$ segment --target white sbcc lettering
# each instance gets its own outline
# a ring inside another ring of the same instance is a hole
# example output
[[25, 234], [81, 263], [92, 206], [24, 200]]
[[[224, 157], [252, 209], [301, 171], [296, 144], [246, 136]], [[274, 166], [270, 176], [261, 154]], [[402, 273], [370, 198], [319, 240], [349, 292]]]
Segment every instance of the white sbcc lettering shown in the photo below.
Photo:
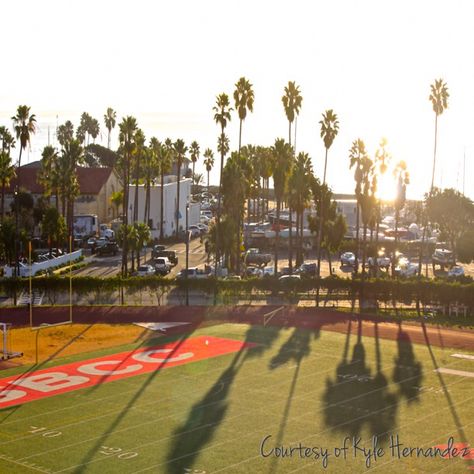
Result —
[[59, 390], [82, 384], [89, 382], [89, 378], [81, 376], [73, 376], [63, 372], [48, 372], [48, 373], [32, 375], [19, 380], [11, 381], [12, 384], [45, 393], [53, 392]]
[[130, 365], [122, 369], [116, 370], [109, 370], [98, 368], [99, 366], [106, 365], [117, 365], [121, 364], [121, 361], [111, 360], [106, 361], [101, 361], [83, 365], [77, 368], [78, 372], [83, 373], [89, 375], [121, 375], [126, 374], [138, 371], [144, 367], [140, 364], [136, 364]]
[[156, 350], [151, 350], [133, 354], [132, 358], [140, 362], [153, 363], [165, 363], [176, 362], [188, 359], [193, 357], [194, 353], [189, 352], [180, 354], [175, 357], [164, 358], [150, 357], [154, 354], [168, 354], [174, 350], [168, 349], [158, 349]]
[[23, 397], [27, 395], [26, 391], [21, 390], [9, 389], [5, 389], [0, 387], [0, 404], [13, 401]]

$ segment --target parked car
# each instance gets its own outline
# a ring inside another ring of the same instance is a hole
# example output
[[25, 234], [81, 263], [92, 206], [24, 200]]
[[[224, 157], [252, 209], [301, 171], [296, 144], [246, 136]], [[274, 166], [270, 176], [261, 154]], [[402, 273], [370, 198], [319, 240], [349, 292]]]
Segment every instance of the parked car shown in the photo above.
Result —
[[290, 286], [290, 287], [295, 284], [301, 280], [301, 276], [292, 274], [293, 275], [283, 275], [278, 278], [279, 282], [282, 286]]
[[205, 216], [209, 218], [210, 219], [212, 219], [213, 215], [211, 210], [207, 209], [209, 210], [201, 210], [200, 213], [201, 216]]
[[190, 225], [188, 228], [188, 229], [191, 234], [191, 238], [195, 238], [200, 236], [201, 234], [201, 229], [196, 225]]
[[154, 262], [155, 272], [161, 275], [165, 275], [169, 273], [171, 270], [172, 265], [168, 259], [169, 258], [163, 257], [158, 257], [154, 259]]
[[140, 265], [137, 270], [137, 276], [147, 276], [154, 275], [155, 273], [155, 269], [150, 265]]
[[282, 276], [291, 275], [292, 273], [292, 272], [289, 266], [285, 266], [280, 269], [279, 274]]
[[354, 253], [350, 252], [346, 252], [342, 254], [341, 254], [340, 258], [341, 266], [355, 266], [355, 260], [356, 258]]
[[248, 266], [246, 269], [245, 273], [247, 277], [254, 277], [259, 278], [263, 276], [263, 270], [257, 267], [253, 266]]
[[307, 277], [312, 277], [316, 276], [317, 272], [317, 264], [315, 263], [304, 263], [301, 265], [295, 271], [295, 275], [296, 274]]
[[416, 276], [418, 272], [418, 264], [411, 263], [406, 257], [402, 257], [398, 259], [398, 262], [395, 268], [395, 275], [402, 277], [409, 277]]
[[156, 258], [160, 252], [162, 252], [166, 250], [166, 247], [163, 245], [154, 245], [152, 251], [152, 258]]
[[244, 256], [244, 261], [246, 265], [252, 265], [262, 266], [268, 264], [272, 259], [272, 255], [263, 253], [262, 254], [258, 248], [249, 248]]
[[262, 268], [263, 276], [265, 278], [273, 277], [275, 274], [274, 270], [274, 266], [273, 265], [271, 266], [267, 266]]
[[181, 280], [186, 278], [186, 273], [188, 279], [202, 279], [209, 278], [213, 274], [210, 267], [203, 269], [201, 269], [197, 267], [192, 267], [187, 269], [183, 269], [178, 273], [177, 278], [177, 279]]
[[382, 250], [380, 251], [379, 251], [377, 259], [373, 257], [369, 257], [367, 261], [369, 267], [375, 267], [375, 266], [376, 261], [379, 268], [386, 269], [390, 268], [391, 264], [391, 260], [390, 257], [386, 256], [384, 251]]
[[448, 271], [448, 278], [453, 278], [453, 279], [464, 276], [465, 274], [463, 266], [455, 265]]
[[115, 256], [118, 252], [119, 248], [116, 242], [114, 241], [109, 241], [102, 245], [97, 248], [96, 253], [99, 256], [109, 255], [111, 254]]
[[206, 225], [210, 225], [209, 224], [211, 220], [210, 218], [204, 215], [201, 215], [200, 218], [200, 222]]
[[432, 257], [432, 261], [433, 265], [437, 264], [443, 266], [453, 263], [453, 252], [447, 249], [436, 249], [433, 254]]
[[195, 225], [201, 230], [201, 234], [203, 234], [207, 233], [209, 229], [208, 226], [202, 223], [199, 223]]

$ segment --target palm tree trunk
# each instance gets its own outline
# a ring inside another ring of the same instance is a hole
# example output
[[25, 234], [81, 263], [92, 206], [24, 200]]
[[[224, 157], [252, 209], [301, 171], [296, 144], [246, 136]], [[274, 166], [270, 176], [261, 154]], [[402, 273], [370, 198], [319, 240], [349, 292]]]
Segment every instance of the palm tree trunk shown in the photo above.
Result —
[[330, 276], [333, 276], [332, 266], [331, 253], [329, 248], [326, 248], [327, 252], [329, 267]]
[[291, 147], [291, 122], [289, 119], [289, 144]]
[[380, 199], [377, 204], [376, 222], [376, 226], [375, 247], [375, 258], [374, 267], [375, 277], [378, 277], [378, 252], [379, 232], [379, 227], [381, 211], [380, 208]]
[[363, 239], [362, 259], [362, 275], [365, 275], [366, 271], [366, 264], [367, 236], [367, 223], [364, 222]]
[[133, 218], [134, 222], [138, 222], [138, 189], [139, 179], [140, 159], [139, 154], [137, 154], [137, 161], [135, 177], [135, 193]]
[[177, 183], [177, 198], [176, 203], [177, 201], [176, 208], [176, 237], [178, 240], [179, 236], [179, 219], [180, 199], [180, 164], [178, 164]]
[[[320, 275], [321, 253], [321, 246], [323, 226], [324, 217], [324, 213], [322, 212], [323, 206], [323, 193], [321, 193], [321, 199], [320, 206], [321, 214], [319, 222], [318, 236], [317, 251], [318, 253], [317, 274], [318, 278]], [[328, 147], [325, 150], [325, 161], [323, 177], [323, 186], [325, 185], [326, 173], [327, 161], [328, 151]]]
[[163, 198], [164, 200], [164, 171], [162, 166], [161, 173], [161, 179], [160, 200], [160, 241], [162, 241], [164, 237], [163, 227], [164, 207]]
[[356, 218], [356, 242], [355, 263], [355, 273], [358, 273], [359, 251], [359, 212], [360, 214], [359, 207], [359, 203], [357, 199]]
[[278, 268], [278, 255], [279, 237], [279, 233], [280, 211], [280, 201], [281, 200], [277, 199], [276, 217], [276, 221], [277, 223], [275, 229], [276, 229], [275, 240], [275, 254], [274, 269], [274, 273], [275, 277], [277, 276]]
[[435, 131], [434, 148], [433, 165], [432, 172], [432, 176], [430, 192], [430, 197], [433, 192], [434, 185], [435, 171], [436, 158], [437, 144], [437, 119], [438, 115], [436, 113], [435, 115]]
[[399, 214], [399, 210], [398, 205], [396, 209], [395, 220], [395, 244], [393, 252], [392, 261], [392, 277], [396, 276], [395, 275], [395, 261], [396, 251], [398, 244], [398, 228]]
[[288, 257], [290, 273], [292, 273], [293, 268], [292, 259], [292, 210], [290, 205], [289, 207], [289, 240], [288, 253]]
[[4, 218], [4, 205], [5, 187], [5, 180], [2, 180], [2, 186], [1, 203], [1, 222], [3, 222]]
[[108, 149], [110, 149], [111, 139], [111, 131], [112, 130], [108, 129]]
[[242, 124], [243, 120], [241, 118], [239, 128], [239, 147], [238, 152], [240, 157], [241, 143], [241, 138], [242, 128]]

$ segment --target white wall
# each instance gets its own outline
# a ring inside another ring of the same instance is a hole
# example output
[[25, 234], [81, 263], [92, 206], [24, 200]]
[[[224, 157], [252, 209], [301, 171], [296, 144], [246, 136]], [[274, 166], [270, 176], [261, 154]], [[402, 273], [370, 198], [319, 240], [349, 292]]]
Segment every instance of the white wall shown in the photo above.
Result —
[[[163, 228], [165, 237], [173, 235], [176, 231], [176, 215], [177, 181], [165, 183], [163, 187]], [[150, 218], [152, 222], [152, 237], [158, 237], [160, 232], [161, 194], [161, 185], [155, 185], [150, 187], [150, 199], [151, 203], [150, 212]], [[190, 197], [192, 180], [188, 178], [180, 180], [180, 212], [179, 227], [185, 228], [186, 210], [186, 204]], [[144, 185], [139, 185], [138, 194], [138, 222], [144, 222], [145, 198], [145, 189]], [[189, 225], [199, 223], [200, 205], [191, 203], [189, 217]], [[131, 184], [130, 191], [128, 217], [129, 223], [133, 223], [133, 213], [135, 198], [135, 186]]]

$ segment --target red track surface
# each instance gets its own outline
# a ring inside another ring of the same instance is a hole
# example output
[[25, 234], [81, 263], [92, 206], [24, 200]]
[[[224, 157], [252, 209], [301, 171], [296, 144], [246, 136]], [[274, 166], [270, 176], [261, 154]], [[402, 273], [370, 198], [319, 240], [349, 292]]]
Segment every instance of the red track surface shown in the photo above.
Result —
[[[121, 323], [171, 321], [190, 322], [194, 328], [206, 321], [215, 321], [256, 324], [263, 324], [264, 315], [282, 307], [275, 306], [208, 306], [189, 306], [143, 307], [131, 306], [99, 307], [73, 307], [73, 319], [75, 323]], [[470, 350], [474, 350], [474, 331], [451, 329], [440, 326], [414, 322], [403, 322], [400, 328], [398, 323], [380, 317], [364, 316], [362, 320], [362, 335], [374, 337], [377, 330], [377, 337], [393, 340], [409, 338], [412, 343], [416, 343]], [[343, 313], [323, 308], [300, 308], [285, 306], [273, 316], [269, 322], [270, 325], [296, 326], [311, 329], [332, 331], [346, 333], [349, 327], [349, 321], [359, 321], [359, 315]], [[38, 326], [42, 323], [57, 323], [69, 319], [69, 307], [39, 307], [34, 309], [33, 325]], [[28, 308], [0, 309], [0, 321], [12, 323], [16, 326], [30, 325]], [[351, 324], [351, 331], [356, 334], [358, 324]], [[187, 325], [186, 330], [191, 329]]]

